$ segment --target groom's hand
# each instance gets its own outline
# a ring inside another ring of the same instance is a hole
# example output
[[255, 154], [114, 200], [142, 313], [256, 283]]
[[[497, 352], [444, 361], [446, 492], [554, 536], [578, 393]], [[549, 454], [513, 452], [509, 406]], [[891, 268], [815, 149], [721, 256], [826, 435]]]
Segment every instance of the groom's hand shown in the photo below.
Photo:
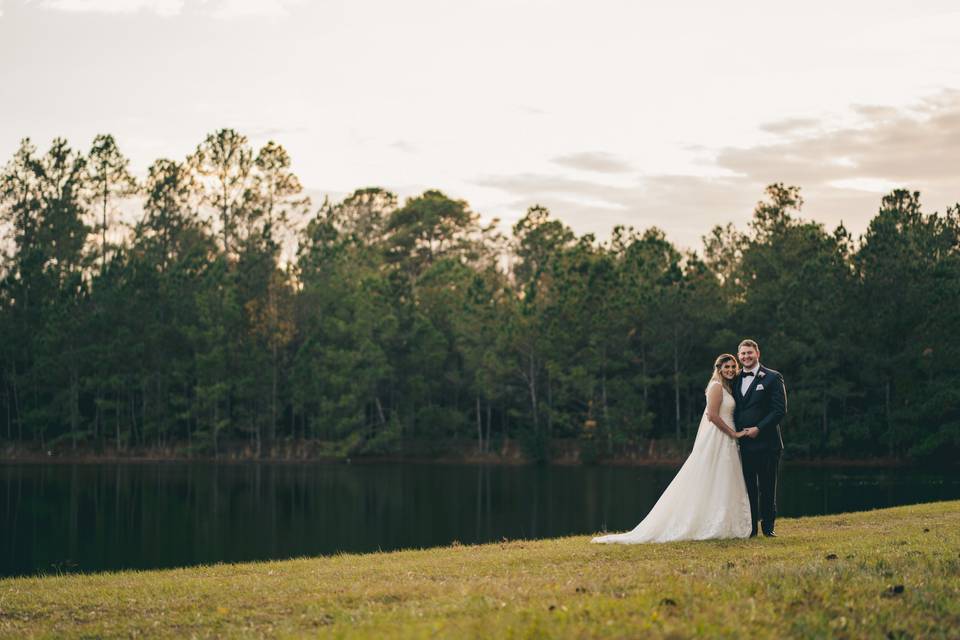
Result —
[[759, 427], [749, 427], [744, 430], [746, 435], [751, 438], [756, 438], [759, 434]]

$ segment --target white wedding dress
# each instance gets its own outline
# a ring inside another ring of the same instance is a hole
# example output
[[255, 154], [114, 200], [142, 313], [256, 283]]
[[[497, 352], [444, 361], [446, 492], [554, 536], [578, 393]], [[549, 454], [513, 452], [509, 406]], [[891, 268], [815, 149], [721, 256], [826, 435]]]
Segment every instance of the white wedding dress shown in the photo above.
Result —
[[[704, 411], [691, 453], [675, 477], [650, 512], [631, 532], [596, 537], [591, 542], [624, 544], [748, 537], [751, 531], [751, 512], [741, 465], [737, 441], [727, 435], [711, 422]], [[724, 389], [719, 414], [728, 425], [733, 426], [734, 397]], [[722, 383], [713, 380], [710, 385]]]

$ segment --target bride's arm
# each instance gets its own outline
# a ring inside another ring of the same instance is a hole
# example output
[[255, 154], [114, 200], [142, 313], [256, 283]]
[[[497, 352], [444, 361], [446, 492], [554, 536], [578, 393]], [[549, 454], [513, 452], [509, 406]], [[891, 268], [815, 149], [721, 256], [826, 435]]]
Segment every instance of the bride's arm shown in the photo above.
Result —
[[722, 402], [722, 398], [723, 390], [721, 384], [711, 384], [707, 393], [707, 406], [706, 410], [708, 419], [718, 428], [732, 438], [738, 438], [736, 431], [730, 426], [720, 417], [718, 412]]

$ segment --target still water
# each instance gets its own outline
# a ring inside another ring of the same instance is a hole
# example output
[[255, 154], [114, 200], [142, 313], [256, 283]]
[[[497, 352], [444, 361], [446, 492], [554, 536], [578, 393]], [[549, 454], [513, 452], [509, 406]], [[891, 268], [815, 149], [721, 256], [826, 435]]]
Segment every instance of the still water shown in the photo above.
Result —
[[[0, 464], [0, 576], [100, 571], [128, 568], [152, 568], [419, 547], [508, 539], [548, 537], [630, 529], [649, 511], [677, 468], [525, 467], [394, 464], [150, 464]], [[911, 470], [812, 468], [785, 466], [780, 473], [779, 510], [782, 516], [817, 515], [960, 498], [960, 473]]]

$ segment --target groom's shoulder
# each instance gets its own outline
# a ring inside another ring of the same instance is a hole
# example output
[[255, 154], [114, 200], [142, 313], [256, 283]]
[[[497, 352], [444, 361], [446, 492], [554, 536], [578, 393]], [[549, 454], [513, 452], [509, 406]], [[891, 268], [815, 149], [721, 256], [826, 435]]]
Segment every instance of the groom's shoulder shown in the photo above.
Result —
[[781, 379], [782, 381], [783, 377], [782, 374], [778, 371], [768, 367], [761, 365], [761, 370], [767, 375], [772, 375]]

